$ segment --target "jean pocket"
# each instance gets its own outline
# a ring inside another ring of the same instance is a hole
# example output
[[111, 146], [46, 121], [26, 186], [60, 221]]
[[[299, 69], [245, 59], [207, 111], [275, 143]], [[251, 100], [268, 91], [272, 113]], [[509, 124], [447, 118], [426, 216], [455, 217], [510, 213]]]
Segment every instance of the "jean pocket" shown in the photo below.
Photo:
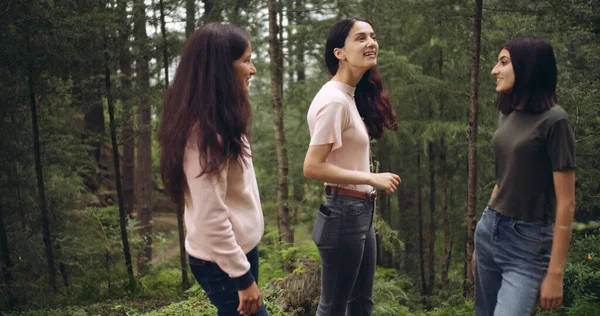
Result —
[[345, 206], [344, 211], [343, 211], [345, 215], [354, 216], [358, 216], [364, 213], [364, 212], [367, 207], [367, 206], [364, 200], [361, 200], [357, 201], [348, 201], [348, 202]]
[[522, 221], [515, 220], [511, 225], [512, 229], [516, 236], [526, 241], [537, 243], [541, 243], [543, 240], [542, 227], [538, 226], [538, 225]]
[[331, 218], [329, 210], [329, 215], [324, 214], [324, 209], [329, 209], [322, 204], [320, 209], [317, 213], [317, 215], [313, 229], [312, 234], [312, 239], [318, 247], [320, 245], [328, 238], [328, 233], [329, 223]]

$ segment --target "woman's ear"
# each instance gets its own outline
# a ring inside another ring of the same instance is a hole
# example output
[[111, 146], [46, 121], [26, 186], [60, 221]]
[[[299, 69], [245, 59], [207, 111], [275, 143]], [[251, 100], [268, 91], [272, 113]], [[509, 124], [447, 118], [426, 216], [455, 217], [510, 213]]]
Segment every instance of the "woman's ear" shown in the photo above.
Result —
[[334, 56], [340, 60], [341, 61], [345, 61], [345, 57], [344, 55], [343, 48], [334, 48]]

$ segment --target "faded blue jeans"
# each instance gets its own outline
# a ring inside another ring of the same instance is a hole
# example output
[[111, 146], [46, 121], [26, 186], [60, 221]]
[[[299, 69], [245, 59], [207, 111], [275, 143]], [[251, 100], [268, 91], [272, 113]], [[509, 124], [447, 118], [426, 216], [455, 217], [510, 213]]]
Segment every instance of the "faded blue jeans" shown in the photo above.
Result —
[[376, 247], [375, 234], [373, 226], [374, 201], [339, 195], [328, 195], [326, 201], [318, 212], [312, 234], [312, 238], [319, 250], [322, 265], [321, 278], [321, 293], [316, 316], [356, 316], [371, 315], [373, 308], [373, 286], [376, 262]]
[[541, 221], [527, 222], [514, 219], [501, 214], [487, 207], [484, 211], [483, 215], [476, 227], [475, 236], [475, 310], [477, 316], [524, 316], [531, 315], [538, 300], [540, 286], [546, 274], [550, 259], [554, 227], [551, 221]]

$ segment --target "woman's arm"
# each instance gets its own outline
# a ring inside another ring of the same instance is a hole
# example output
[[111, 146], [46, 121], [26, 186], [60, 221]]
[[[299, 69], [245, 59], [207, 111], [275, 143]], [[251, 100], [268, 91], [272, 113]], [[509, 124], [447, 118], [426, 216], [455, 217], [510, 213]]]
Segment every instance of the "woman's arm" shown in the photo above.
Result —
[[554, 236], [552, 246], [551, 257], [547, 273], [540, 290], [540, 299], [541, 307], [546, 310], [551, 310], [561, 306], [563, 297], [563, 283], [564, 269], [572, 234], [572, 225], [574, 217], [575, 207], [575, 171], [571, 168], [570, 170], [558, 171], [553, 172], [554, 182], [557, 204]]
[[328, 156], [332, 149], [332, 144], [327, 144], [323, 145], [310, 145], [305, 158], [303, 169], [304, 175], [307, 178], [323, 182], [339, 184], [364, 184], [372, 186], [378, 189], [385, 190], [387, 194], [393, 193], [401, 182], [399, 175], [388, 173], [374, 173], [351, 170], [344, 169], [326, 162]]
[[498, 185], [496, 183], [491, 194], [490, 198], [495, 198], [497, 194], [498, 189]]

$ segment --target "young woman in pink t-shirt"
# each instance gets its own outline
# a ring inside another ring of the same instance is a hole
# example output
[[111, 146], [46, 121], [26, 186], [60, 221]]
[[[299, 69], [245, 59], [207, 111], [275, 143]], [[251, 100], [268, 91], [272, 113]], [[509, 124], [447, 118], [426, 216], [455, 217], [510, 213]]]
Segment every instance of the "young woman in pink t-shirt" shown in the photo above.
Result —
[[164, 103], [159, 134], [161, 149], [161, 173], [165, 190], [174, 202], [185, 204], [186, 241], [185, 248], [189, 255], [191, 270], [211, 301], [218, 309], [218, 316], [256, 315], [267, 316], [257, 284], [258, 276], [258, 254], [257, 245], [263, 234], [263, 217], [249, 145], [251, 108], [248, 98], [249, 80], [257, 72], [251, 60], [251, 45], [247, 33], [238, 27], [216, 23], [210, 23], [197, 30], [186, 42], [173, 84], [168, 89]]
[[376, 68], [379, 48], [371, 22], [357, 18], [341, 20], [330, 29], [326, 44], [325, 61], [332, 78], [321, 89], [314, 98], [307, 115], [311, 138], [310, 144], [304, 163], [304, 177], [325, 182], [326, 201], [319, 209], [312, 234], [312, 238], [319, 250], [322, 265], [321, 284], [321, 294], [317, 312], [317, 316], [344, 315], [370, 315], [373, 308], [372, 294], [376, 260], [376, 245], [373, 225], [375, 189], [385, 190], [387, 194], [393, 193], [401, 181], [398, 175], [390, 173], [370, 173], [369, 152], [370, 140], [382, 138], [385, 129], [397, 130], [396, 115]]

